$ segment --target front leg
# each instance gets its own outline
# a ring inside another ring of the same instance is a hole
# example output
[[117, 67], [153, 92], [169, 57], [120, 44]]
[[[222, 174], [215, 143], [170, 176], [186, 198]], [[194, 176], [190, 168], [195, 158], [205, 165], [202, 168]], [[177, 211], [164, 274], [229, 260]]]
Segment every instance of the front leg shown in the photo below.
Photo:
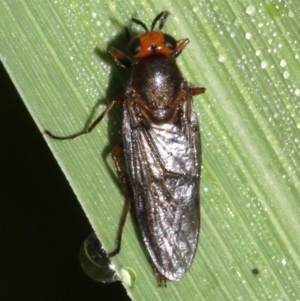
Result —
[[115, 61], [118, 65], [122, 67], [131, 68], [132, 64], [132, 63], [131, 59], [122, 52], [114, 48], [112, 48], [109, 52], [113, 57]]

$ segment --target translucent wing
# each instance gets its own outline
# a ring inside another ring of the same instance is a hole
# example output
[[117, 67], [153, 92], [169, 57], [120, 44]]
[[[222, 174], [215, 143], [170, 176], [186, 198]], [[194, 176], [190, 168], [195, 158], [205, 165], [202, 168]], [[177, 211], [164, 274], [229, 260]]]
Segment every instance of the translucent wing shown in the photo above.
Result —
[[134, 197], [134, 205], [136, 209], [138, 223], [144, 243], [154, 265], [158, 272], [170, 280], [178, 280], [183, 277], [191, 265], [197, 248], [200, 222], [199, 192], [201, 163], [200, 158], [200, 142], [198, 121], [197, 120], [191, 98], [184, 101], [182, 108], [182, 115], [178, 122], [146, 125], [141, 121], [137, 122], [138, 115], [134, 106], [124, 106], [123, 132], [126, 164], [130, 179]]

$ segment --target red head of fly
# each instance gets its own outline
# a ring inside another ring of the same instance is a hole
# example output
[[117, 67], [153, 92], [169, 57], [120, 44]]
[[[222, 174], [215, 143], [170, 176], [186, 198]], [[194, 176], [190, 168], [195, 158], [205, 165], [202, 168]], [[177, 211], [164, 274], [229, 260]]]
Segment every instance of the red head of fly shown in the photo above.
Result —
[[[162, 54], [170, 56], [175, 58], [179, 55], [189, 42], [189, 39], [183, 39], [176, 41], [172, 36], [161, 31], [164, 25], [166, 20], [170, 13], [166, 11], [163, 11], [154, 19], [151, 25], [150, 32], [146, 25], [140, 20], [133, 18], [132, 19], [133, 22], [141, 26], [146, 32], [132, 38], [128, 46], [129, 53], [131, 58], [127, 57], [124, 53], [114, 48], [109, 51], [119, 65], [123, 67], [131, 67], [132, 63], [144, 57], [155, 54]], [[154, 29], [159, 21], [158, 30]]]
[[[164, 34], [161, 30], [169, 14], [168, 12], [162, 12], [154, 19], [151, 26], [151, 30], [149, 31], [146, 25], [141, 21], [134, 18], [131, 20], [145, 29], [145, 33], [142, 34], [132, 39], [129, 45], [129, 49], [130, 53], [135, 57], [133, 58], [139, 58], [153, 54], [169, 54], [173, 53], [176, 48], [177, 43], [175, 39], [171, 36], [167, 34]], [[158, 21], [160, 21], [158, 28], [158, 31], [153, 31]]]

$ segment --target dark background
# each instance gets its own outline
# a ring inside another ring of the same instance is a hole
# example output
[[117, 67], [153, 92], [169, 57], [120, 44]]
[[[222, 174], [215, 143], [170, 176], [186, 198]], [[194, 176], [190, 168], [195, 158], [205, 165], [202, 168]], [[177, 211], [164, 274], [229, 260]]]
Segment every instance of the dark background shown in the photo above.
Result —
[[0, 148], [0, 282], [0, 300], [57, 300], [88, 300], [130, 300], [120, 283], [106, 284], [98, 283], [88, 278], [81, 269], [78, 258], [80, 248], [85, 238], [92, 230], [86, 217], [62, 172], [46, 144], [42, 135], [37, 128], [12, 83], [2, 64], [0, 62], [0, 79], [1, 89], [0, 112], [0, 133], [1, 137]]

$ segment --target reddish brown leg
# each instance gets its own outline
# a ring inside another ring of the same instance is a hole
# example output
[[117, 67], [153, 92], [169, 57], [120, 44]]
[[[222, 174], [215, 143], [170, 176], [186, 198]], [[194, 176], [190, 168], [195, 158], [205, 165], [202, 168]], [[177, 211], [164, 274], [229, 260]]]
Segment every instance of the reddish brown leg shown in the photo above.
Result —
[[47, 130], [46, 130], [43, 132], [44, 134], [49, 136], [54, 139], [59, 140], [64, 140], [73, 139], [79, 136], [90, 133], [96, 126], [106, 115], [115, 105], [121, 105], [123, 104], [123, 100], [122, 99], [118, 99], [112, 101], [101, 114], [89, 127], [89, 128], [78, 133], [72, 135], [66, 136], [58, 136], [54, 135], [50, 132]]
[[176, 58], [177, 57], [178, 57], [187, 45], [189, 43], [189, 39], [182, 39], [178, 41], [177, 42], [176, 49], [174, 51], [171, 55]]
[[159, 273], [155, 267], [153, 267], [155, 273], [157, 278], [159, 287], [164, 286], [162, 287], [167, 287], [167, 278]]
[[124, 190], [126, 197], [125, 204], [123, 210], [122, 217], [120, 222], [117, 236], [115, 249], [107, 255], [109, 258], [114, 256], [120, 252], [121, 246], [122, 234], [126, 219], [130, 209], [131, 203], [131, 199], [129, 196], [129, 192], [125, 177], [124, 176], [119, 165], [118, 158], [122, 153], [123, 151], [123, 145], [121, 144], [116, 147], [115, 148], [112, 154], [112, 157], [117, 174], [120, 181]]
[[122, 52], [114, 48], [112, 48], [109, 52], [113, 57], [116, 62], [119, 66], [124, 67], [131, 68], [131, 65], [132, 63], [129, 57], [127, 56]]
[[206, 89], [207, 88], [201, 87], [196, 87], [192, 89], [193, 91], [193, 95], [197, 95], [205, 93]]
[[164, 286], [162, 287], [167, 287], [167, 278], [164, 276], [160, 274], [156, 277], [158, 277], [159, 287]]

